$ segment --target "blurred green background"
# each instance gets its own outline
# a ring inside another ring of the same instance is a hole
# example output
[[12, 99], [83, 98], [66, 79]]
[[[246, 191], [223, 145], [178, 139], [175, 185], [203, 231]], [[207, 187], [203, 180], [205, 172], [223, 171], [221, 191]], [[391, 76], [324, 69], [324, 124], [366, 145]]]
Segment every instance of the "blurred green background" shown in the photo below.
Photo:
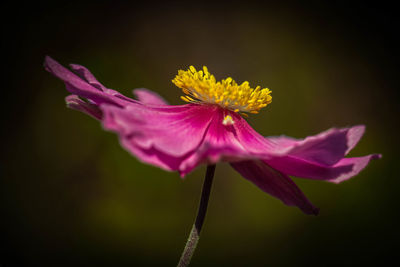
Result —
[[273, 91], [273, 103], [259, 114], [250, 116], [248, 122], [264, 136], [283, 134], [300, 138], [331, 128], [363, 124], [368, 127], [365, 136], [350, 155], [357, 156], [378, 152], [384, 154], [381, 160], [372, 162], [368, 168], [355, 178], [339, 185], [299, 179], [295, 180], [312, 202], [321, 209], [320, 216], [308, 216], [260, 191], [225, 164], [218, 164], [207, 217], [198, 248], [191, 266], [326, 266], [373, 263], [383, 264], [396, 254], [399, 234], [397, 226], [399, 180], [397, 176], [398, 118], [398, 45], [395, 40], [398, 29], [393, 8], [382, 2], [378, 5], [308, 2], [302, 3], [270, 4], [263, 2], [155, 2], [128, 4], [109, 2], [76, 4], [61, 1], [53, 3], [11, 7], [7, 11], [14, 17], [3, 21], [3, 55], [6, 59], [2, 102], [3, 116], [1, 173], [2, 243], [5, 247], [0, 262], [7, 266], [153, 266], [174, 266], [179, 258], [196, 213], [205, 167], [201, 167], [182, 180], [177, 173], [170, 173], [139, 162], [120, 146], [115, 134], [103, 131], [99, 123], [86, 115], [66, 108], [64, 98], [68, 94], [62, 82], [43, 70], [42, 63], [45, 55], [49, 55], [64, 65], [75, 63], [86, 66], [106, 86], [129, 96], [134, 88], [145, 87], [158, 92], [172, 104], [181, 104], [181, 91], [170, 82], [179, 69], [206, 65], [218, 80], [230, 75], [239, 82], [247, 80], [253, 85], [265, 86]]

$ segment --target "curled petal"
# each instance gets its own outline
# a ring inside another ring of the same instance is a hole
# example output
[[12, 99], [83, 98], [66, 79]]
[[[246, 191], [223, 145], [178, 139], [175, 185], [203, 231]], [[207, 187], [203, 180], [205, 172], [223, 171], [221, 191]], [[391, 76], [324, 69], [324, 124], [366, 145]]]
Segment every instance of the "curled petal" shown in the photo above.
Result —
[[77, 73], [90, 84], [95, 87], [97, 88], [101, 91], [105, 91], [108, 89], [102, 85], [88, 69], [83, 66], [76, 64], [70, 64], [71, 69], [75, 71]]
[[77, 110], [87, 114], [99, 120], [101, 120], [102, 116], [102, 112], [101, 111], [98, 107], [97, 105], [86, 102], [81, 99], [76, 95], [70, 95], [65, 98], [67, 105], [69, 108]]
[[265, 192], [279, 199], [288, 206], [296, 206], [301, 209], [304, 213], [317, 215], [320, 210], [311, 204], [311, 203], [293, 181], [286, 175], [272, 168], [266, 164], [260, 161], [244, 161], [240, 162], [232, 163], [230, 165], [244, 177], [253, 183]]
[[304, 159], [288, 156], [272, 158], [264, 161], [272, 167], [286, 174], [298, 177], [319, 180], [325, 180], [338, 183], [348, 179], [358, 174], [361, 170], [365, 168], [371, 159], [377, 159], [382, 156], [378, 154], [372, 154], [364, 157], [344, 158], [335, 164], [330, 166], [328, 165], [323, 165], [313, 162], [304, 160]]
[[346, 155], [355, 147], [362, 137], [365, 132], [365, 126], [363, 125], [359, 125], [350, 128], [347, 133], [347, 144], [348, 148], [345, 153]]
[[[72, 65], [77, 69], [86, 76], [84, 76], [84, 79], [78, 76], [70, 71], [48, 56], [46, 56], [44, 64], [46, 70], [65, 82], [66, 88], [68, 91], [75, 95], [86, 98], [92, 102], [98, 105], [105, 103], [115, 105], [122, 107], [127, 105], [131, 103], [135, 103], [136, 101], [132, 99], [126, 97], [119, 93], [114, 90], [109, 89], [105, 89], [105, 91], [100, 90], [100, 88], [94, 86], [85, 79], [89, 79], [87, 72], [76, 66], [78, 65]], [[100, 87], [104, 89], [104, 86]]]
[[337, 129], [334, 128], [321, 133], [315, 136], [308, 137], [302, 140], [298, 140], [288, 137], [283, 136], [281, 137], [271, 137], [267, 139], [276, 144], [274, 151], [277, 155], [294, 157], [305, 161], [312, 162], [323, 165], [333, 165], [343, 158], [357, 143], [363, 135], [365, 127], [362, 125], [349, 128]]
[[155, 105], [168, 105], [168, 104], [161, 96], [154, 92], [144, 88], [139, 88], [141, 89], [137, 89], [133, 90], [133, 92], [136, 97], [140, 102], [144, 104]]
[[330, 182], [336, 183], [337, 184], [349, 179], [354, 176], [358, 175], [360, 171], [362, 171], [368, 164], [372, 159], [378, 159], [382, 157], [380, 154], [374, 154], [362, 157], [345, 158], [340, 161], [334, 166], [338, 167], [343, 166], [352, 165], [352, 169], [349, 173], [344, 173], [332, 179], [327, 180]]

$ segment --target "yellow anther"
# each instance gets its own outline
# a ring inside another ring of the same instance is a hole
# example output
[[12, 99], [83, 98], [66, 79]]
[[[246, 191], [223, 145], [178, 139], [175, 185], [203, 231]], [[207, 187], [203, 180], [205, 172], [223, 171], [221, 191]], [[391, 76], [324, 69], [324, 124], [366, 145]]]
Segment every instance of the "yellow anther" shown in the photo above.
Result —
[[186, 102], [190, 102], [190, 100], [189, 100], [184, 96], [179, 97], [184, 101]]
[[210, 74], [206, 66], [204, 66], [202, 71], [198, 71], [191, 65], [187, 71], [179, 70], [177, 76], [171, 81], [177, 86], [188, 96], [180, 98], [187, 102], [198, 102], [200, 101], [212, 104], [216, 104], [224, 108], [237, 112], [243, 112], [258, 113], [259, 110], [272, 102], [271, 91], [267, 88], [262, 89], [258, 85], [255, 89], [251, 88], [248, 81], [246, 81], [239, 85], [230, 77], [227, 78], [219, 82], [216, 81], [214, 75]]
[[[260, 85], [254, 89], [250, 87], [249, 82], [246, 81], [239, 85], [230, 77], [217, 82], [214, 76], [210, 73], [205, 65], [202, 70], [198, 71], [191, 65], [187, 71], [179, 70], [177, 76], [171, 81], [187, 95], [180, 98], [187, 102], [204, 102], [212, 104], [216, 104], [224, 108], [237, 112], [241, 112], [258, 113], [259, 110], [272, 102], [271, 91], [267, 88], [261, 89]], [[228, 123], [233, 122], [232, 118], [229, 115], [225, 117], [224, 122]]]

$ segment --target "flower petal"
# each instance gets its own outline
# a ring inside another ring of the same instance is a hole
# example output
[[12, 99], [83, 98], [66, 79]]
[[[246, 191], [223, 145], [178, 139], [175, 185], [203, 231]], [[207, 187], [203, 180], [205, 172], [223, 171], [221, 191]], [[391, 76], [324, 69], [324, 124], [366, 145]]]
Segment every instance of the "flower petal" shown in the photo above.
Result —
[[134, 94], [139, 101], [144, 104], [159, 105], [168, 105], [168, 104], [161, 96], [154, 92], [144, 88], [134, 89], [133, 92]]
[[177, 171], [182, 161], [185, 156], [177, 157], [168, 154], [154, 148], [154, 147], [147, 148], [142, 148], [135, 143], [133, 139], [122, 136], [120, 136], [120, 141], [122, 146], [139, 160], [142, 162], [156, 166], [168, 171]]
[[101, 120], [102, 116], [102, 112], [101, 111], [98, 107], [97, 105], [85, 102], [76, 95], [70, 95], [65, 98], [67, 105], [69, 108], [77, 110], [87, 114], [99, 120]]
[[354, 176], [358, 175], [360, 171], [362, 171], [368, 164], [372, 159], [378, 159], [382, 157], [382, 155], [380, 154], [374, 154], [362, 157], [345, 158], [338, 162], [335, 166], [337, 167], [341, 166], [352, 165], [352, 169], [350, 172], [342, 174], [338, 176], [333, 179], [330, 179], [327, 181], [332, 182], [337, 184], [349, 179]]
[[288, 206], [296, 206], [302, 210], [305, 214], [318, 214], [319, 210], [314, 206], [311, 203], [293, 181], [286, 175], [272, 168], [266, 164], [260, 161], [244, 161], [240, 162], [232, 163], [230, 165], [244, 177], [253, 183], [265, 192], [279, 199]]
[[152, 148], [165, 154], [176, 157], [180, 157], [191, 152], [196, 149], [202, 141], [214, 113], [215, 107], [196, 105], [168, 106], [151, 106], [136, 104], [138, 105], [131, 105], [121, 108], [110, 105], [102, 105], [101, 108], [104, 115], [103, 126], [107, 129], [117, 132], [124, 141], [122, 143], [127, 144], [126, 138], [136, 146], [142, 149], [147, 150]]
[[[101, 105], [104, 116], [103, 124], [106, 129], [116, 132], [120, 135], [121, 144], [132, 153], [144, 161], [161, 167], [165, 169], [178, 170], [182, 177], [202, 163], [215, 163], [222, 160], [229, 161], [237, 161], [245, 159], [256, 159], [260, 156], [250, 151], [239, 141], [237, 132], [241, 124], [246, 123], [240, 116], [232, 112], [235, 117], [235, 125], [223, 125], [223, 121], [227, 111], [213, 105], [203, 105], [193, 104], [178, 106], [156, 105], [142, 105], [130, 105], [123, 108], [107, 105]], [[261, 135], [259, 140], [263, 143], [265, 139]]]
[[90, 84], [95, 87], [102, 91], [106, 91], [107, 89], [108, 88], [104, 87], [86, 67], [76, 64], [70, 64], [71, 69], [78, 73], [78, 74]]
[[249, 152], [255, 154], [264, 155], [268, 155], [276, 150], [277, 145], [261, 135], [250, 126], [246, 120], [237, 113], [231, 112], [231, 116], [233, 117], [235, 122], [233, 126], [234, 130], [235, 137], [242, 146]]
[[318, 163], [307, 161], [303, 159], [290, 156], [278, 157], [266, 160], [264, 161], [272, 167], [288, 175], [292, 175], [298, 177], [312, 179], [332, 181], [333, 182], [338, 183], [348, 179], [358, 174], [363, 169], [366, 167], [370, 160], [379, 158], [382, 156], [378, 154], [372, 154], [364, 157], [344, 158], [335, 164], [331, 166], [318, 164]]
[[365, 126], [363, 125], [356, 125], [358, 126], [354, 126], [349, 129], [347, 135], [347, 144], [348, 148], [345, 153], [347, 155], [357, 144], [358, 143], [365, 132]]
[[315, 136], [308, 137], [302, 140], [298, 140], [288, 137], [283, 136], [281, 137], [274, 137], [266, 138], [277, 145], [274, 150], [279, 156], [290, 156], [314, 163], [325, 165], [332, 165], [336, 163], [344, 157], [357, 143], [363, 135], [365, 127], [362, 125], [349, 128], [337, 129], [334, 128], [321, 133]]
[[[44, 64], [46, 70], [65, 82], [66, 88], [71, 93], [88, 99], [94, 103], [99, 105], [103, 103], [111, 104], [123, 107], [128, 104], [138, 102], [134, 100], [126, 97], [112, 89], [105, 89], [105, 91], [100, 90], [99, 88], [94, 86], [86, 80], [85, 79], [90, 79], [87, 72], [81, 68], [79, 71], [87, 76], [83, 79], [70, 71], [48, 56], [46, 56]], [[77, 65], [72, 65], [78, 69]]]
[[[228, 111], [217, 107], [214, 113], [206, 134], [203, 141], [195, 151], [183, 161], [179, 170], [182, 177], [202, 163], [213, 164], [217, 163], [219, 161], [236, 161], [252, 159], [263, 158], [268, 156], [268, 141], [263, 137], [254, 131], [241, 116], [234, 112]], [[228, 115], [232, 117], [233, 124], [229, 125], [223, 125], [224, 118]]]

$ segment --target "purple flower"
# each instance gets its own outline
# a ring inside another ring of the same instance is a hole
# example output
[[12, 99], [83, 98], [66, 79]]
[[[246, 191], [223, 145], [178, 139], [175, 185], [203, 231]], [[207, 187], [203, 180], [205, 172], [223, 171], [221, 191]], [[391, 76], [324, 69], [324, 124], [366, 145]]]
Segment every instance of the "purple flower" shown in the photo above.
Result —
[[265, 192], [279, 199], [287, 205], [299, 207], [306, 214], [317, 214], [318, 210], [305, 196], [288, 175], [305, 178], [339, 183], [356, 175], [367, 166], [370, 160], [380, 158], [380, 154], [373, 154], [361, 157], [344, 158], [359, 141], [366, 129], [363, 125], [339, 129], [334, 128], [313, 136], [301, 140], [283, 136], [277, 137], [263, 137], [252, 128], [242, 116], [247, 112], [256, 113], [271, 102], [270, 90], [258, 88], [251, 89], [247, 81], [239, 85], [230, 78], [217, 82], [204, 66], [203, 71], [197, 71], [192, 67], [187, 71], [180, 71], [173, 81], [185, 94], [182, 99], [190, 103], [183, 105], [171, 106], [157, 94], [146, 89], [137, 89], [133, 91], [138, 100], [126, 97], [114, 90], [104, 87], [85, 67], [78, 65], [70, 65], [75, 74], [49, 57], [45, 57], [45, 69], [63, 81], [71, 94], [65, 99], [69, 107], [86, 113], [101, 121], [104, 128], [117, 133], [123, 147], [143, 162], [171, 171], [178, 171], [182, 177], [201, 164], [214, 164], [220, 161], [229, 162], [234, 169]]

